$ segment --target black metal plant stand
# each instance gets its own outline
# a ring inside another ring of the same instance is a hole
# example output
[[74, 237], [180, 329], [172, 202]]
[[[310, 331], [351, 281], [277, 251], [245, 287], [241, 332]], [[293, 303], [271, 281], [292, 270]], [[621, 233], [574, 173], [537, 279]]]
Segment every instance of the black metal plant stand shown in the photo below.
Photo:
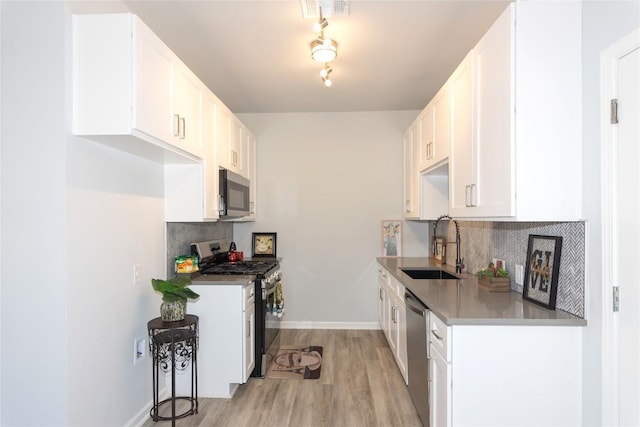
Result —
[[[184, 320], [169, 322], [165, 322], [159, 317], [148, 322], [149, 344], [152, 357], [153, 389], [153, 405], [150, 411], [150, 416], [154, 421], [163, 420], [172, 420], [172, 426], [175, 426], [175, 420], [198, 413], [197, 384], [197, 357], [198, 335], [198, 317], [194, 315], [186, 315]], [[175, 388], [176, 370], [181, 371], [188, 369], [191, 363], [191, 396], [176, 396]], [[171, 397], [159, 402], [159, 379], [160, 369], [164, 372], [171, 372]], [[190, 403], [189, 408], [181, 414], [176, 414], [176, 400], [185, 400]], [[171, 417], [158, 415], [161, 406], [171, 401]]]

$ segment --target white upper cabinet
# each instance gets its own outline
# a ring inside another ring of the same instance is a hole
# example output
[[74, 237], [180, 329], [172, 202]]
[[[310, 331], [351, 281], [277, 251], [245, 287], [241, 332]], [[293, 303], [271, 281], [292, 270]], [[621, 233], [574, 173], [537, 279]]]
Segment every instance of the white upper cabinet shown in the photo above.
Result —
[[423, 111], [419, 117], [420, 147], [419, 171], [423, 172], [428, 171], [435, 166], [440, 166], [444, 161], [448, 159], [450, 152], [451, 128], [451, 97], [450, 86], [447, 82], [440, 90]]
[[452, 116], [452, 139], [451, 154], [449, 166], [449, 214], [454, 216], [457, 209], [463, 208], [471, 203], [472, 188], [476, 185], [477, 158], [473, 135], [473, 52], [470, 52], [458, 67], [449, 80], [451, 94]]
[[187, 67], [180, 63], [177, 63], [174, 69], [174, 98], [172, 115], [173, 119], [173, 143], [178, 146], [200, 157], [204, 157], [204, 149], [202, 137], [202, 131], [201, 120], [203, 120], [202, 113], [202, 104], [205, 91], [204, 85], [200, 81]]
[[406, 219], [419, 219], [419, 185], [418, 164], [419, 150], [418, 131], [419, 121], [416, 119], [409, 129], [406, 130], [403, 136], [403, 198], [404, 202], [403, 211], [403, 217]]
[[454, 217], [487, 218], [524, 221], [581, 220], [581, 78], [581, 14], [579, 2], [519, 2], [509, 6], [471, 52], [471, 92], [467, 95], [472, 109], [461, 112], [456, 100], [463, 95], [454, 92], [452, 155], [450, 161], [450, 189], [449, 214]]
[[233, 114], [229, 109], [223, 106], [219, 110], [217, 116], [217, 138], [216, 142], [217, 146], [219, 166], [246, 177], [246, 173], [243, 173], [242, 166], [242, 124]]
[[[193, 88], [176, 89], [176, 75], [179, 83], [184, 66], [165, 44], [138, 18], [131, 14], [104, 14], [100, 15], [73, 15], [73, 132], [153, 160], [168, 163], [180, 163], [198, 161], [201, 147], [197, 137], [200, 130], [197, 123], [193, 124], [193, 137], [186, 145], [180, 137], [173, 136], [179, 131], [174, 124], [174, 111], [190, 103], [189, 109], [199, 109], [199, 97], [186, 100], [194, 95]], [[204, 87], [195, 76], [191, 76], [191, 83]], [[177, 123], [191, 125], [192, 120]], [[181, 102], [178, 106], [174, 104], [174, 100]], [[190, 110], [189, 115], [198, 113]], [[176, 91], [181, 94], [176, 98]]]

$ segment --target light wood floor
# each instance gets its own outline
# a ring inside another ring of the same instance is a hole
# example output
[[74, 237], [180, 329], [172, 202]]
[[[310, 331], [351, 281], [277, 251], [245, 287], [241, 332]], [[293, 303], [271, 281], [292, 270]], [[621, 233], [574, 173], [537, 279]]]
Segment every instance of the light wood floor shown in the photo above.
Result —
[[[232, 399], [199, 399], [199, 413], [177, 421], [175, 426], [204, 427], [214, 426], [299, 427], [362, 427], [422, 426], [392, 354], [381, 331], [357, 330], [280, 330], [280, 345], [323, 345], [323, 362], [320, 380], [282, 380], [251, 378], [248, 383], [240, 386]], [[142, 427], [162, 427], [172, 425], [169, 421], [154, 422], [150, 419]]]

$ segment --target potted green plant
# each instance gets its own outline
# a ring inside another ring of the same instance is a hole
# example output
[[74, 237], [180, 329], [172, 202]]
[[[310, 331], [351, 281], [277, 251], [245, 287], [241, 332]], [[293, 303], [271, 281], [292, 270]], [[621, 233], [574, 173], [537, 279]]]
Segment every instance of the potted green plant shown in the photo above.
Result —
[[178, 321], [185, 319], [187, 299], [197, 299], [200, 295], [188, 288], [191, 283], [191, 276], [178, 276], [167, 280], [155, 279], [151, 279], [153, 289], [161, 293], [163, 301], [161, 305], [161, 317], [163, 321]]
[[494, 292], [510, 292], [510, 282], [509, 273], [502, 268], [496, 267], [491, 261], [486, 268], [480, 270], [475, 274], [478, 278], [478, 285], [481, 287]]

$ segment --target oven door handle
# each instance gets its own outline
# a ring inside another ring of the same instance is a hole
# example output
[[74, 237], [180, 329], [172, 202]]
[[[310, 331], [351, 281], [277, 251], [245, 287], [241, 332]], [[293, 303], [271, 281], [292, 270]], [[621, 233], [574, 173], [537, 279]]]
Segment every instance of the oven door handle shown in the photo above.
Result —
[[275, 293], [275, 292], [278, 282], [274, 282], [273, 284], [267, 285], [263, 288], [262, 289], [262, 299], [266, 301], [267, 297]]

